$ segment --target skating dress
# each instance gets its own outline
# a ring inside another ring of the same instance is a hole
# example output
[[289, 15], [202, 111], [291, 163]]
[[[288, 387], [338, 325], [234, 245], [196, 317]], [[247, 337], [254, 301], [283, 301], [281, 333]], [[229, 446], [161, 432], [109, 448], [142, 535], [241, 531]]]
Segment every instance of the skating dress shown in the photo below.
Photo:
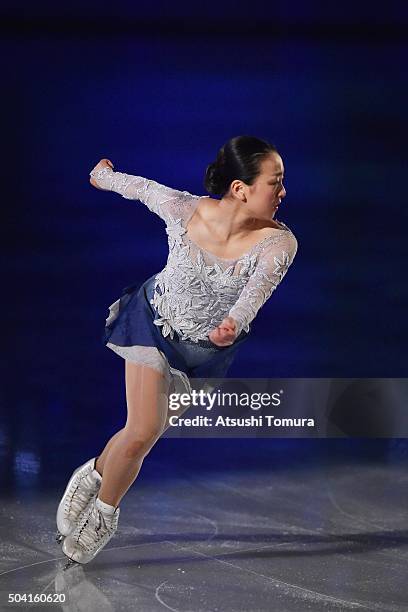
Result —
[[[221, 258], [201, 248], [189, 238], [187, 226], [202, 198], [208, 198], [164, 186], [151, 179], [114, 171], [107, 167], [89, 173], [100, 188], [118, 193], [126, 199], [140, 201], [163, 220], [168, 238], [169, 253], [165, 268], [144, 282], [125, 287], [121, 296], [110, 305], [103, 332], [103, 343], [126, 360], [150, 366], [163, 374], [176, 392], [191, 391], [191, 379], [223, 378], [232, 362], [237, 350], [248, 338], [251, 328], [251, 322], [284, 277], [297, 252], [297, 241], [291, 230], [282, 222], [278, 222], [282, 229], [271, 229], [271, 233], [238, 258], [232, 259]], [[211, 342], [208, 335], [227, 316], [233, 317], [237, 321], [238, 335], [232, 346], [220, 347]]]

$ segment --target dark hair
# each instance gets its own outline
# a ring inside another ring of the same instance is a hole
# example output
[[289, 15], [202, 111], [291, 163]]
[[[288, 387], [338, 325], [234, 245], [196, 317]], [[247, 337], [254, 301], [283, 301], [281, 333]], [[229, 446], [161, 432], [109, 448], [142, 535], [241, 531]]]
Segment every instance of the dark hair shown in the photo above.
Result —
[[251, 136], [247, 136], [243, 135], [232, 138], [222, 146], [217, 155], [216, 160], [207, 166], [204, 181], [205, 189], [211, 194], [223, 197], [228, 191], [232, 180], [239, 179], [249, 185], [253, 183], [261, 171], [260, 166], [261, 162], [269, 155], [274, 152], [278, 153], [276, 147], [272, 144], [264, 140]]

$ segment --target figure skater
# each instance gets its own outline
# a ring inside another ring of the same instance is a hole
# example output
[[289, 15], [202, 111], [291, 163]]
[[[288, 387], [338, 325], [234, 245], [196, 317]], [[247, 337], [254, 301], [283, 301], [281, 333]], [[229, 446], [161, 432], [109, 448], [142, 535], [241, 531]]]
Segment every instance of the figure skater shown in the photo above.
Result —
[[[140, 285], [125, 287], [121, 296], [110, 306], [103, 333], [103, 343], [124, 359], [127, 408], [127, 423], [107, 443], [101, 453], [76, 469], [69, 480], [57, 511], [58, 540], [70, 562], [89, 563], [117, 531], [121, 500], [136, 478], [145, 457], [169, 425], [168, 399], [171, 392], [191, 390], [193, 378], [224, 378], [239, 346], [247, 341], [251, 322], [283, 278], [297, 252], [297, 241], [290, 228], [273, 217], [286, 193], [283, 184], [284, 168], [282, 159], [274, 145], [252, 136], [239, 136], [231, 139], [220, 149], [215, 161], [207, 167], [204, 183], [207, 192], [220, 198], [194, 195], [164, 186], [150, 179], [114, 171], [111, 160], [103, 159], [90, 172], [90, 183], [98, 189], [115, 192], [127, 199], [140, 201], [165, 222], [169, 251], [166, 267]], [[176, 414], [180, 416], [187, 408], [182, 406]]]

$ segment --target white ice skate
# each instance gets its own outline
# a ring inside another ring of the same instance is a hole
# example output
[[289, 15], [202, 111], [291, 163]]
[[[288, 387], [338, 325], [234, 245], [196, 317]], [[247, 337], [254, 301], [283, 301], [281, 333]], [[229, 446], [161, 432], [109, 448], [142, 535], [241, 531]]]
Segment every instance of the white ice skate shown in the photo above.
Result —
[[69, 535], [74, 529], [79, 519], [81, 514], [87, 507], [92, 499], [97, 495], [101, 485], [102, 478], [95, 468], [97, 457], [94, 457], [75, 470], [71, 476], [58, 507], [56, 518], [58, 532], [56, 537], [57, 541], [61, 542], [63, 538]]
[[114, 535], [117, 529], [120, 510], [118, 506], [112, 514], [102, 511], [98, 506], [98, 498], [94, 498], [80, 518], [74, 531], [64, 539], [62, 547], [63, 553], [72, 561], [84, 564], [89, 562], [95, 557]]

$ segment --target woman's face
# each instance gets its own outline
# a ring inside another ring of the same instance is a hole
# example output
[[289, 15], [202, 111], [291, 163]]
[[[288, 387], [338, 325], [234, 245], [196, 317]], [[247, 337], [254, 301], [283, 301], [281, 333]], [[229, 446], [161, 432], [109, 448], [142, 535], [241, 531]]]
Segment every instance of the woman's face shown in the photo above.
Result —
[[284, 169], [282, 158], [276, 153], [272, 153], [261, 162], [261, 171], [252, 185], [246, 186], [248, 206], [261, 215], [269, 218], [273, 218], [282, 200], [286, 195], [286, 191], [283, 185]]

